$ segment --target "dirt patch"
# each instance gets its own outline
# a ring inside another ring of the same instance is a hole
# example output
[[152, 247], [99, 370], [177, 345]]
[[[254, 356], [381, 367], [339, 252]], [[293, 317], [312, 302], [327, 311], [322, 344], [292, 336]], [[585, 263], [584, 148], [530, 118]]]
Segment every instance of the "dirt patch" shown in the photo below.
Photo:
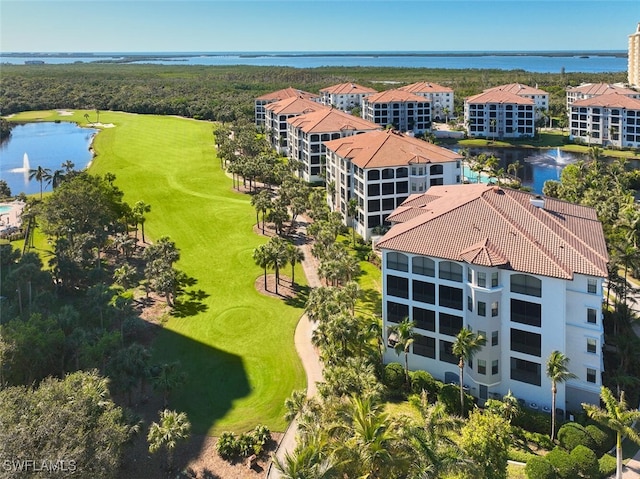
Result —
[[265, 286], [265, 281], [264, 274], [258, 277], [255, 282], [255, 289], [261, 294], [273, 297], [285, 299], [291, 299], [296, 297], [297, 293], [296, 285], [292, 283], [290, 278], [281, 274], [280, 275], [280, 281], [277, 287], [277, 294], [276, 291], [276, 283], [275, 274], [268, 274], [266, 280], [266, 289]]

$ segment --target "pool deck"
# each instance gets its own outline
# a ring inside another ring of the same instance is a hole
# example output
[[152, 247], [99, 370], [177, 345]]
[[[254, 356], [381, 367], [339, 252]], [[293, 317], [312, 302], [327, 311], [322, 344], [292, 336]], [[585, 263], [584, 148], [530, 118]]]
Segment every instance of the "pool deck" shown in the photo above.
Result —
[[21, 215], [25, 205], [25, 203], [17, 200], [12, 202], [4, 202], [0, 203], [0, 207], [9, 207], [9, 210], [7, 211], [0, 212], [0, 232], [10, 228], [19, 228], [22, 222], [21, 219]]

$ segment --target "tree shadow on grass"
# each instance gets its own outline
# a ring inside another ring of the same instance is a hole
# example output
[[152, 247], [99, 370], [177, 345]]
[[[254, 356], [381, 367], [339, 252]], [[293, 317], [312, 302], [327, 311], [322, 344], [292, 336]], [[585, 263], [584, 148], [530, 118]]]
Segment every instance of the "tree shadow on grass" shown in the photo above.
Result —
[[309, 286], [293, 285], [296, 291], [296, 295], [294, 297], [285, 299], [285, 304], [292, 306], [296, 308], [305, 309], [306, 305], [310, 292], [311, 288]]
[[182, 318], [192, 316], [207, 311], [208, 307], [203, 301], [210, 296], [210, 295], [201, 289], [185, 291], [184, 287], [194, 287], [197, 283], [197, 279], [185, 275], [185, 277], [181, 278], [178, 290], [178, 294], [171, 312], [171, 316]]
[[381, 317], [382, 315], [382, 298], [381, 293], [373, 289], [365, 289], [361, 291], [360, 302], [361, 307], [369, 311], [373, 311], [376, 316]]

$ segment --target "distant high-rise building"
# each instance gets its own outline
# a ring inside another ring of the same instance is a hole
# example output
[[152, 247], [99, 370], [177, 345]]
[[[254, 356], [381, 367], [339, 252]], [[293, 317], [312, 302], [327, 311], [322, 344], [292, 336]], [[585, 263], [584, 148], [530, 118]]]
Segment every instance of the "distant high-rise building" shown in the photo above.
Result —
[[630, 86], [640, 87], [640, 24], [639, 22], [635, 33], [629, 35], [628, 62], [628, 82]]

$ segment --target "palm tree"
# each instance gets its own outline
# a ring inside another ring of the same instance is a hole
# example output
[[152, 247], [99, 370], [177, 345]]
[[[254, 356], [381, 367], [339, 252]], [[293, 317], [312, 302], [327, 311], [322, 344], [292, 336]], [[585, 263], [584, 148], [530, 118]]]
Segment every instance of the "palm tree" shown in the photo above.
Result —
[[356, 227], [355, 225], [356, 221], [356, 217], [358, 210], [358, 201], [356, 198], [352, 198], [348, 201], [347, 208], [347, 214], [350, 219], [351, 217], [352, 235], [352, 240], [354, 249], [356, 245]]
[[252, 197], [251, 202], [252, 206], [256, 209], [256, 220], [259, 225], [259, 213], [262, 213], [262, 232], [264, 235], [265, 217], [267, 212], [271, 205], [271, 198], [270, 194], [268, 190], [262, 190], [256, 194]]
[[469, 328], [462, 328], [457, 335], [454, 343], [452, 347], [452, 353], [459, 358], [458, 366], [460, 371], [459, 384], [460, 391], [461, 415], [464, 415], [464, 371], [465, 361], [471, 361], [477, 352], [479, 352], [486, 343], [486, 339], [484, 336], [476, 334]]
[[288, 242], [277, 236], [271, 238], [266, 248], [269, 264], [275, 269], [275, 293], [278, 294], [278, 287], [280, 276], [280, 269], [286, 265], [288, 260], [287, 253], [287, 243]]
[[144, 227], [146, 220], [145, 213], [149, 213], [151, 210], [151, 205], [146, 204], [144, 201], [140, 200], [135, 203], [132, 209], [133, 216], [136, 223], [136, 239], [137, 237], [137, 225], [140, 224], [141, 226], [142, 240], [145, 244], [145, 232]]
[[552, 386], [552, 422], [551, 441], [553, 441], [555, 437], [556, 413], [556, 405], [557, 383], [563, 383], [569, 379], [576, 378], [576, 375], [570, 372], [568, 368], [569, 358], [559, 351], [556, 350], [552, 352], [547, 360], [546, 367], [546, 375], [551, 380]]
[[414, 333], [414, 329], [415, 323], [406, 316], [398, 325], [391, 328], [391, 332], [395, 334], [397, 338], [394, 347], [395, 352], [399, 356], [403, 351], [405, 356], [405, 385], [409, 388], [408, 356], [409, 350], [414, 341], [415, 334]]
[[293, 287], [295, 280], [295, 268], [296, 264], [304, 262], [305, 257], [304, 253], [301, 249], [290, 243], [287, 246], [286, 252], [288, 261], [292, 268], [292, 272], [291, 283]]
[[43, 182], [48, 180], [51, 174], [50, 170], [42, 167], [43, 166], [38, 166], [37, 168], [29, 170], [29, 180], [34, 179], [40, 183], [40, 199], [42, 199], [43, 189]]
[[186, 374], [182, 370], [181, 363], [178, 361], [170, 363], [164, 363], [155, 368], [156, 372], [153, 376], [152, 381], [154, 389], [162, 390], [163, 396], [163, 402], [165, 409], [168, 405], [168, 400], [170, 392], [183, 385], [186, 380]]
[[264, 286], [265, 290], [268, 290], [267, 283], [267, 269], [270, 265], [268, 250], [268, 244], [263, 244], [254, 249], [253, 258], [256, 264], [264, 270]]
[[620, 396], [620, 401], [617, 400], [609, 389], [603, 386], [600, 395], [605, 410], [595, 405], [583, 403], [582, 406], [590, 418], [602, 425], [616, 432], [616, 456], [617, 462], [616, 475], [616, 479], [622, 479], [622, 439], [624, 435], [635, 443], [640, 445], [640, 435], [632, 426], [634, 422], [640, 420], [640, 411], [636, 410], [628, 410], [623, 391]]
[[149, 453], [156, 453], [160, 448], [165, 447], [167, 454], [167, 469], [171, 471], [173, 459], [173, 453], [179, 441], [189, 439], [191, 425], [185, 412], [179, 413], [175, 411], [164, 409], [166, 410], [160, 412], [160, 423], [153, 422], [150, 427], [147, 439], [149, 443]]

